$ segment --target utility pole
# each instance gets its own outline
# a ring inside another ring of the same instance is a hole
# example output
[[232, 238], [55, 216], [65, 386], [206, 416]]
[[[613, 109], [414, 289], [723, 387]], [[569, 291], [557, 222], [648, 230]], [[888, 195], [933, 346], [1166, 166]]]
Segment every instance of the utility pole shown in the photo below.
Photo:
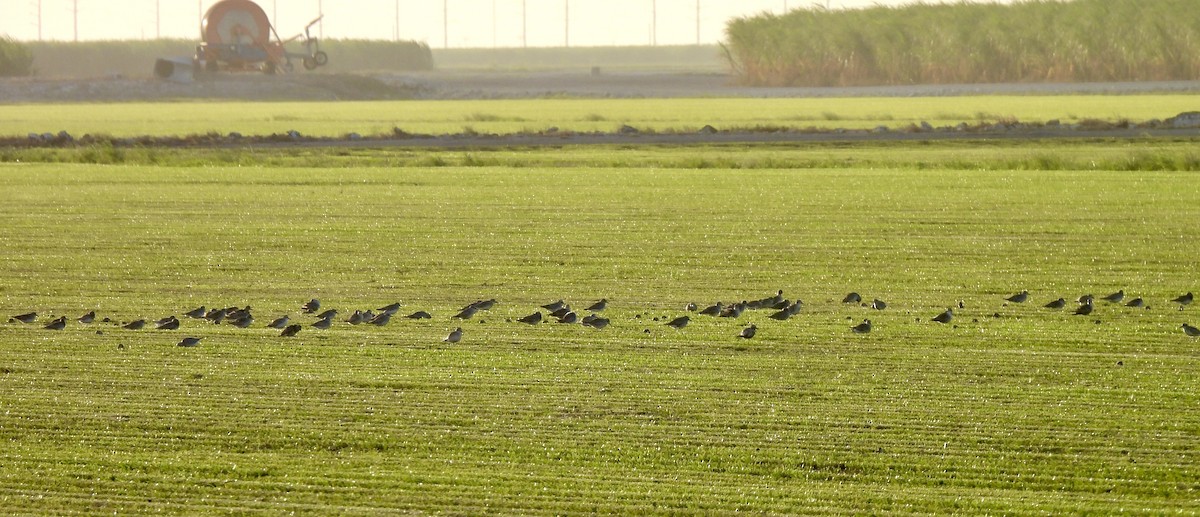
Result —
[[570, 43], [569, 34], [570, 34], [569, 27], [569, 0], [564, 0], [564, 33], [565, 47], [569, 47]]
[[444, 38], [443, 47], [444, 49], [448, 49], [448, 0], [443, 0], [443, 40]]
[[527, 17], [526, 0], [522, 0], [522, 44], [523, 48], [527, 48]]
[[700, 0], [695, 0], [696, 22], [696, 45], [699, 46], [701, 45], [701, 7]]
[[650, 0], [650, 47], [658, 46], [659, 42], [659, 0]]
[[399, 0], [395, 0], [395, 11], [394, 34], [394, 40], [399, 42], [399, 31], [400, 33], [399, 25], [400, 21], [399, 10]]
[[492, 46], [494, 50], [497, 45], [497, 21], [496, 0], [492, 0]]
[[322, 21], [318, 22], [318, 36], [320, 40], [324, 40], [323, 31], [323, 4], [322, 0], [318, 0], [318, 13], [319, 17], [322, 17]]
[[156, 39], [161, 39], [161, 15], [160, 17], [161, 9], [161, 0], [155, 0], [155, 4], [156, 8], [155, 12], [156, 20]]
[[78, 43], [78, 0], [73, 0], [73, 15], [74, 37], [74, 41]]
[[42, 41], [43, 37], [42, 30], [42, 0], [37, 0], [37, 8], [38, 30], [38, 40]]

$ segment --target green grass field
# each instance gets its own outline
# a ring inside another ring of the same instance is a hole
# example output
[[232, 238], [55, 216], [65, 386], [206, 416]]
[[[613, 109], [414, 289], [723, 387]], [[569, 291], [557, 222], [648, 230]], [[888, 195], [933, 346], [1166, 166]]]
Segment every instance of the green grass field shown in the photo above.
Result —
[[[1192, 156], [1193, 142], [1125, 142], [815, 146], [505, 149], [458, 152], [394, 151], [130, 151], [122, 164], [1, 162], [0, 317], [38, 310], [38, 324], [0, 323], [0, 506], [13, 513], [519, 513], [523, 514], [902, 513], [1197, 513], [1200, 342], [1181, 333], [1181, 322], [1200, 323], [1194, 306], [1181, 311], [1167, 299], [1195, 290], [1200, 203], [1195, 172], [1116, 171], [1123, 157]], [[403, 302], [402, 314], [424, 308], [434, 320], [394, 320], [386, 327], [338, 325], [285, 339], [262, 324], [283, 313], [309, 324], [297, 308], [312, 296], [345, 312]], [[179, 331], [127, 330], [101, 324], [42, 330], [52, 315], [77, 316], [89, 310], [120, 321], [177, 314], [201, 306], [252, 305], [259, 320], [248, 330], [187, 320]], [[678, 332], [661, 321], [685, 314], [684, 304], [761, 298], [779, 290], [805, 301], [803, 313], [784, 323], [752, 310], [735, 320], [697, 316]], [[608, 329], [548, 323], [533, 327], [509, 321], [561, 297], [580, 307], [602, 297], [610, 299]], [[1048, 300], [1121, 290], [1148, 300], [1148, 310], [1099, 303], [1092, 317], [1041, 308]], [[1003, 160], [1024, 156], [1091, 170], [1015, 170]], [[448, 318], [464, 304], [495, 296], [500, 305], [464, 323]], [[883, 312], [839, 302], [849, 290], [890, 303]], [[232, 131], [269, 128], [261, 113], [288, 113], [287, 105], [268, 105]], [[344, 114], [328, 131], [362, 130], [369, 123]], [[928, 319], [961, 300], [953, 326]], [[1030, 289], [1030, 303], [1004, 305], [1003, 296]], [[466, 331], [458, 345], [440, 342], [455, 325]], [[868, 336], [848, 331], [866, 317], [876, 325]], [[752, 341], [733, 337], [749, 322], [760, 327]], [[161, 109], [204, 114], [204, 105], [170, 105]], [[174, 346], [188, 335], [205, 337], [197, 349]], [[113, 134], [151, 130], [113, 121]], [[492, 113], [509, 109], [506, 104], [462, 109]]]
[[65, 130], [76, 136], [91, 133], [117, 136], [174, 135], [239, 132], [248, 135], [279, 133], [295, 130], [311, 136], [339, 136], [353, 131], [366, 135], [391, 133], [394, 126], [410, 133], [437, 134], [471, 131], [502, 134], [558, 128], [565, 131], [614, 131], [624, 123], [645, 130], [694, 132], [708, 123], [720, 129], [771, 127], [873, 128], [880, 125], [898, 128], [926, 121], [936, 126], [1014, 119], [1031, 123], [1056, 119], [1068, 124], [1086, 119], [1146, 121], [1166, 118], [1195, 109], [1194, 97], [1186, 95], [1142, 95], [1134, 96], [1001, 96], [904, 98], [686, 99], [565, 99], [430, 101], [400, 101], [313, 103], [289, 102], [267, 103], [214, 102], [33, 105], [0, 105], [0, 135], [16, 136]]

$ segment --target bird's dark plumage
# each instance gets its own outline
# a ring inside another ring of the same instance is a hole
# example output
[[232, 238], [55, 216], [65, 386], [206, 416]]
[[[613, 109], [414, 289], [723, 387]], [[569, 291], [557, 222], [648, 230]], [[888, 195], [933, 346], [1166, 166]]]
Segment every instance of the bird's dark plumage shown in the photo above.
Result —
[[543, 316], [540, 311], [518, 319], [519, 322], [532, 325], [535, 325], [539, 323], [543, 320]]
[[55, 330], [63, 330], [66, 325], [66, 317], [64, 316], [54, 320], [48, 324], [44, 326], [44, 329]]
[[1047, 308], [1054, 309], [1060, 309], [1066, 306], [1066, 301], [1063, 297], [1048, 303], [1043, 307]]
[[294, 336], [299, 333], [302, 329], [302, 325], [298, 324], [292, 324], [283, 329], [280, 335], [282, 337], [289, 337]]
[[861, 323], [851, 328], [852, 331], [856, 333], [869, 333], [872, 329], [872, 325], [870, 320], [866, 319]]
[[303, 304], [301, 308], [303, 312], [307, 314], [311, 314], [316, 313], [319, 309], [322, 303], [317, 299], [315, 298], [304, 304]]
[[947, 309], [947, 310], [931, 319], [933, 321], [945, 324], [950, 322], [953, 318], [953, 313], [951, 309]]
[[1007, 301], [1015, 303], [1023, 303], [1027, 301], [1029, 296], [1029, 292], [1027, 290], [1023, 290], [1022, 292], [1012, 295], [1004, 299]]
[[756, 334], [757, 329], [756, 325], [752, 324], [745, 328], [739, 333], [738, 337], [744, 339], [749, 339], [753, 338]]
[[685, 327], [689, 323], [690, 319], [688, 316], [682, 316], [669, 321], [666, 325], [677, 329], [681, 329]]
[[405, 317], [409, 319], [430, 319], [433, 317], [428, 312], [422, 311], [417, 311], [413, 313], [406, 316]]

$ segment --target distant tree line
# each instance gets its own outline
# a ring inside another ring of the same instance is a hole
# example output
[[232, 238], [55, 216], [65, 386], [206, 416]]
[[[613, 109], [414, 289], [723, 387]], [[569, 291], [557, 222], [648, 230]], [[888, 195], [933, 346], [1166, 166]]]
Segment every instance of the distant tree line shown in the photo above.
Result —
[[822, 86], [1007, 82], [1064, 82], [1200, 79], [1200, 9], [1194, 0], [1085, 0], [1065, 1], [1031, 0], [1010, 4], [985, 4], [915, 5], [894, 8], [881, 6], [856, 10], [797, 9], [782, 16], [768, 13], [730, 21], [724, 55], [745, 84], [783, 86]]
[[30, 49], [26, 46], [8, 37], [0, 37], [0, 77], [25, 76], [32, 74], [33, 57]]

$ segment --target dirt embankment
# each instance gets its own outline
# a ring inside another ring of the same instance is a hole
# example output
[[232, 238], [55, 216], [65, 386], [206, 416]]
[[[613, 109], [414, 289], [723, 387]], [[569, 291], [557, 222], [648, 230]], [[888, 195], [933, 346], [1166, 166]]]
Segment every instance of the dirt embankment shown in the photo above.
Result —
[[447, 71], [400, 73], [356, 74], [226, 75], [187, 82], [117, 76], [87, 79], [0, 79], [0, 104], [52, 102], [117, 102], [197, 99], [201, 100], [304, 101], [422, 99], [488, 99], [561, 97], [612, 98], [734, 97], [905, 97], [1004, 94], [1067, 94], [1200, 93], [1200, 81], [1109, 83], [988, 84], [810, 88], [765, 88], [738, 86], [727, 74], [713, 73], [596, 71], [533, 72], [465, 72]]

